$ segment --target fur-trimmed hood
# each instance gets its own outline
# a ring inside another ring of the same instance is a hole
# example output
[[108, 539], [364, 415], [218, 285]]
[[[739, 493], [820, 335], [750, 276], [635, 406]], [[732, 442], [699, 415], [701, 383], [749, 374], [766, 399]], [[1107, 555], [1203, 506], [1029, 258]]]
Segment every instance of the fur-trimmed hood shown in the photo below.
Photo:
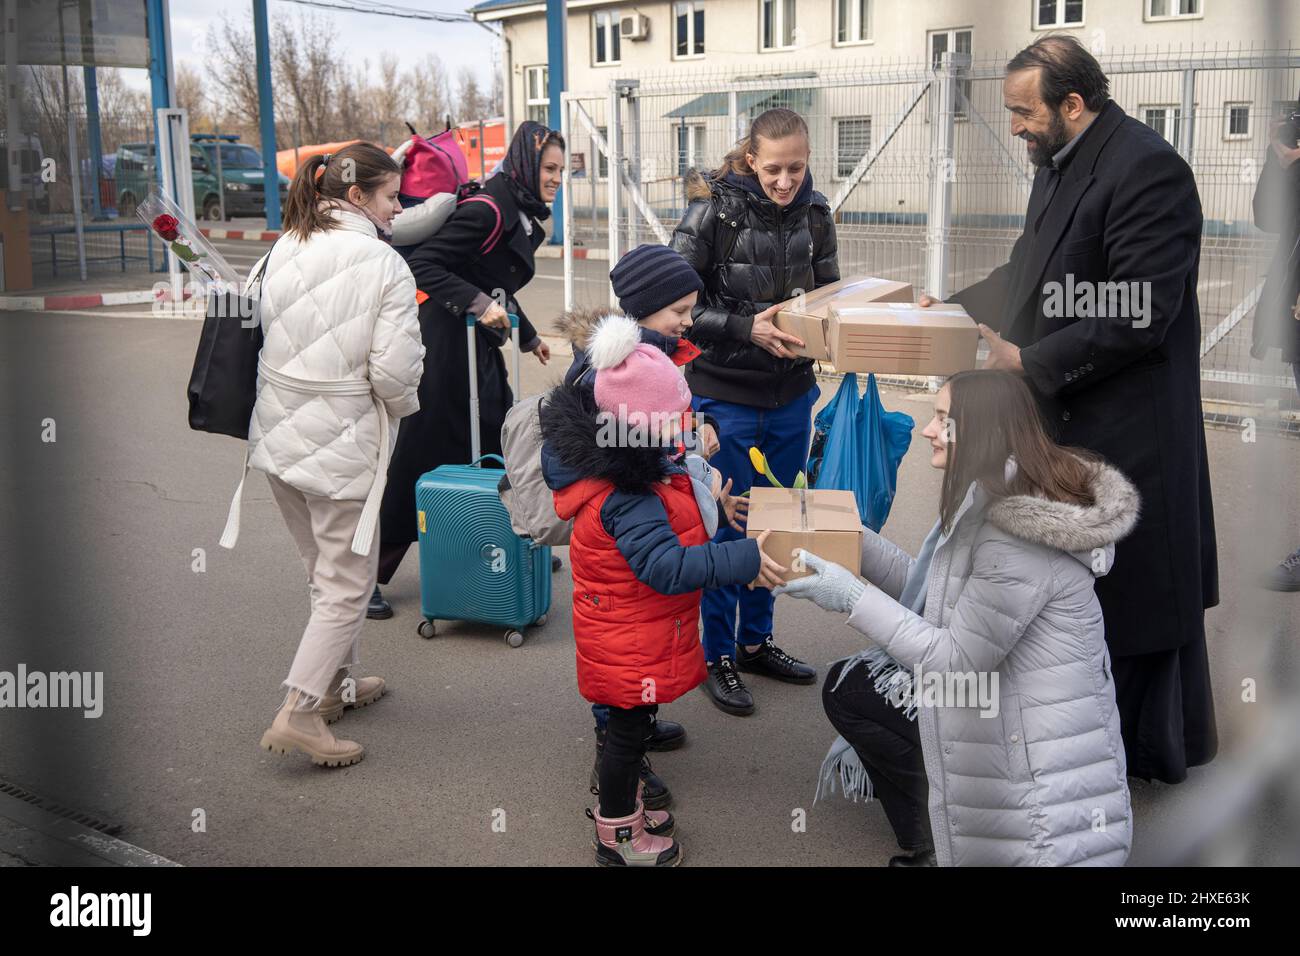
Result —
[[1088, 557], [1095, 549], [1105, 549], [1131, 532], [1137, 522], [1141, 499], [1134, 485], [1117, 469], [1100, 462], [1092, 480], [1093, 505], [1083, 505], [1052, 501], [1032, 495], [1014, 495], [999, 499], [989, 506], [987, 519], [1000, 529], [1020, 539], [1072, 553], [1090, 567], [1095, 563]]
[[586, 350], [591, 334], [601, 319], [607, 316], [624, 316], [623, 312], [617, 308], [606, 307], [594, 309], [580, 308], [563, 312], [555, 322], [556, 331], [566, 338], [574, 349]]
[[554, 491], [560, 491], [584, 479], [611, 482], [618, 490], [633, 494], [643, 494], [651, 491], [656, 481], [681, 469], [669, 460], [668, 453], [673, 450], [660, 447], [624, 447], [599, 441], [602, 425], [593, 387], [580, 384], [554, 387], [542, 401], [539, 412], [543, 441], [542, 458], [543, 474], [548, 486]]

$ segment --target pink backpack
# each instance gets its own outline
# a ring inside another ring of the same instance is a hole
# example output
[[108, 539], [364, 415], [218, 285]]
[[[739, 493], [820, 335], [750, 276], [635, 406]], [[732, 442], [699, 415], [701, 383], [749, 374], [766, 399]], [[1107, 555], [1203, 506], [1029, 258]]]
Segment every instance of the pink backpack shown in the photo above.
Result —
[[403, 170], [400, 191], [405, 196], [424, 199], [439, 193], [456, 194], [469, 178], [467, 160], [457, 141], [458, 130], [450, 129], [431, 138], [422, 137], [412, 130], [411, 140], [400, 148]]

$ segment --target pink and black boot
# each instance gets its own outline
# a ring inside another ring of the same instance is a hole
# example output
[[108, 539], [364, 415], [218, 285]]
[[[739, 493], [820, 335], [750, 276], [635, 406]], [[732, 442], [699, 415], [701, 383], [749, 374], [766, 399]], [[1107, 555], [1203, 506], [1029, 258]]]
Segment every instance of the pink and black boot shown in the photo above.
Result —
[[[596, 862], [602, 866], [676, 866], [682, 861], [682, 852], [679, 844], [670, 837], [652, 835], [647, 829], [647, 813], [639, 800], [632, 815], [620, 818], [604, 818], [597, 812], [590, 813], [596, 825]], [[671, 825], [671, 815], [660, 812], [655, 816], [668, 816]]]

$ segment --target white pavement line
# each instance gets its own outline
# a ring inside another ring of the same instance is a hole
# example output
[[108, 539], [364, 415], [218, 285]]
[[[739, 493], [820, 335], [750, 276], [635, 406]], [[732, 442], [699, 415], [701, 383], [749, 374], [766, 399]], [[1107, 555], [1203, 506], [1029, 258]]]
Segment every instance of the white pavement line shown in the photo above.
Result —
[[112, 865], [136, 867], [178, 867], [182, 865], [162, 856], [57, 815], [5, 793], [0, 793], [0, 815], [23, 826], [41, 833]]
[[101, 318], [149, 318], [173, 320], [202, 321], [205, 317], [205, 311], [190, 309], [176, 313], [166, 309], [160, 309], [156, 312], [130, 311], [113, 312], [101, 310], [97, 311], [81, 310], [50, 310], [51, 314], [85, 316]]
[[153, 290], [137, 290], [139, 291], [115, 292], [109, 292], [102, 295], [103, 304], [107, 306], [116, 305], [135, 304], [154, 301], [155, 297]]

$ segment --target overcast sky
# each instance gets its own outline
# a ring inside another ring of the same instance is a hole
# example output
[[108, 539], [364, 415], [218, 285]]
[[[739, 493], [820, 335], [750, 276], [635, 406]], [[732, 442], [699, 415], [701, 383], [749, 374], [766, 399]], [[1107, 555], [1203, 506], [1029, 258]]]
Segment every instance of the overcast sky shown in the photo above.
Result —
[[[338, 55], [358, 64], [368, 58], [374, 69], [382, 52], [392, 51], [403, 69], [431, 51], [441, 59], [452, 82], [463, 64], [477, 71], [482, 88], [489, 87], [493, 36], [480, 25], [433, 22], [324, 9], [282, 0], [269, 0], [268, 9], [271, 20], [308, 14], [332, 22], [338, 42]], [[223, 14], [235, 18], [251, 17], [251, 0], [170, 0], [174, 67], [187, 63], [202, 73], [202, 59], [197, 52], [209, 24], [217, 22]], [[393, 0], [395, 5], [429, 11], [464, 13], [476, 0]], [[147, 74], [142, 71], [125, 71], [134, 85], [147, 89]], [[344, 4], [349, 0], [332, 0]]]

